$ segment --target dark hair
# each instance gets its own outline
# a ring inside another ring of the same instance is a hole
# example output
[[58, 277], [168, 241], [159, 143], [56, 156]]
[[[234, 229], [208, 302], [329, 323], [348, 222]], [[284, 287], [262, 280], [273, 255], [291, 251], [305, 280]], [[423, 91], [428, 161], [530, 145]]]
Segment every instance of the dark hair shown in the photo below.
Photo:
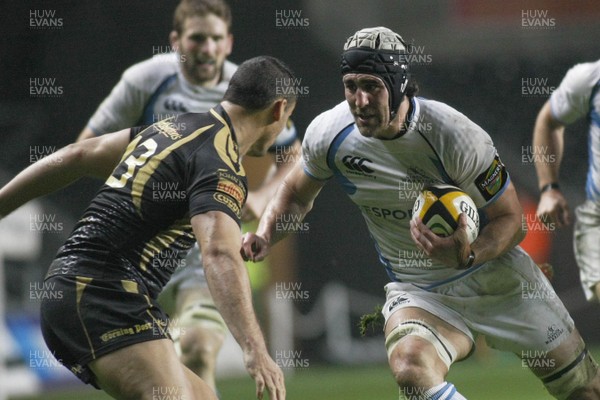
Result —
[[278, 99], [283, 98], [287, 99], [289, 103], [295, 102], [297, 97], [296, 79], [294, 74], [288, 66], [280, 60], [274, 57], [268, 56], [257, 56], [242, 63], [232, 77], [223, 99], [230, 102], [241, 106], [250, 110], [258, 110], [266, 108], [273, 102]]
[[231, 9], [228, 4], [223, 0], [181, 0], [175, 10], [173, 20], [173, 28], [178, 34], [182, 33], [184, 24], [186, 19], [195, 16], [205, 16], [209, 14], [214, 14], [226, 23], [229, 33], [231, 29], [232, 19]]
[[419, 87], [417, 82], [414, 78], [409, 75], [407, 86], [405, 90], [405, 95], [410, 98], [415, 97], [419, 91]]

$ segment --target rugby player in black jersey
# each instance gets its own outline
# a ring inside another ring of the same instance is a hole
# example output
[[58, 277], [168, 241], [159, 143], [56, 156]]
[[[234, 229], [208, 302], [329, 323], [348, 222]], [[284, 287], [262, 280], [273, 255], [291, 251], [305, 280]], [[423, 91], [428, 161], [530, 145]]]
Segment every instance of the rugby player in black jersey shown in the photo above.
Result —
[[[276, 58], [262, 56], [244, 62], [234, 75], [222, 102], [205, 114], [188, 113], [164, 120], [150, 126], [128, 129], [70, 145], [28, 167], [0, 190], [0, 215], [5, 215], [27, 201], [70, 183], [84, 175], [108, 178], [58, 253], [46, 276], [53, 290], [62, 290], [62, 298], [43, 302], [41, 306], [41, 326], [46, 343], [57, 359], [84, 382], [92, 384], [118, 399], [150, 399], [164, 393], [183, 399], [216, 399], [212, 390], [179, 361], [168, 333], [168, 317], [157, 305], [156, 298], [178, 264], [169, 261], [183, 257], [196, 239], [200, 245], [209, 287], [218, 308], [243, 351], [247, 370], [256, 382], [256, 396], [262, 398], [266, 387], [272, 399], [286, 399], [282, 371], [270, 357], [253, 309], [248, 278], [240, 252], [241, 237], [240, 226], [241, 210], [247, 195], [245, 173], [239, 159], [244, 155], [259, 156], [264, 154], [284, 127], [295, 106], [295, 90], [290, 90], [294, 77], [289, 68]], [[179, 196], [163, 196], [165, 188], [178, 192]]]

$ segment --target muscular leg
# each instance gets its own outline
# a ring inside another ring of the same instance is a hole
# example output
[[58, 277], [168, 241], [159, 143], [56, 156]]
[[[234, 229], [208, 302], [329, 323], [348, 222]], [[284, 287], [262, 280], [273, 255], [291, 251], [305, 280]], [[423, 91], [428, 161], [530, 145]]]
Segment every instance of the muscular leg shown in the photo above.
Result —
[[567, 339], [560, 344], [557, 348], [547, 353], [541, 352], [533, 352], [536, 356], [530, 369], [544, 382], [550, 392], [558, 399], [579, 400], [600, 400], [600, 371], [595, 363], [591, 358], [591, 354], [582, 354], [586, 346], [577, 330], [574, 330]]
[[[389, 356], [389, 364], [401, 392], [408, 398], [412, 395], [421, 395], [432, 388], [443, 383], [448, 372], [448, 367], [439, 355], [437, 350], [431, 342], [419, 336], [410, 334], [401, 338]], [[433, 328], [449, 342], [453, 345], [456, 351], [456, 359], [461, 359], [467, 356], [472, 346], [471, 339], [457, 329], [430, 313], [421, 309], [413, 307], [408, 307], [396, 311], [389, 319], [386, 326], [386, 338], [397, 326], [406, 321], [419, 321]]]
[[116, 399], [130, 400], [150, 400], [159, 396], [169, 395], [172, 399], [201, 400], [218, 400], [211, 388], [199, 378], [188, 371], [178, 359], [171, 340], [162, 339], [138, 343], [118, 350], [92, 361], [89, 366], [95, 375], [99, 386]]
[[225, 339], [225, 327], [216, 310], [201, 307], [197, 304], [206, 303], [206, 299], [211, 299], [208, 289], [182, 289], [177, 294], [177, 314], [174, 320], [179, 333], [178, 338], [181, 352], [180, 359], [190, 370], [201, 378], [214, 390], [216, 389], [215, 375], [217, 357]]

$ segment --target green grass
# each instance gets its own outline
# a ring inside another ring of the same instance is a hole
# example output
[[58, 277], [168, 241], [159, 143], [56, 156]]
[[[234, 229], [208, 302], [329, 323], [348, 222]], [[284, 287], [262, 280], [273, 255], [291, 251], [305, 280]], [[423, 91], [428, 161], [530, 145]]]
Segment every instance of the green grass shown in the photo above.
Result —
[[[372, 365], [351, 367], [345, 366], [311, 365], [307, 368], [298, 370], [287, 376], [287, 400], [381, 400], [398, 398], [398, 391], [387, 365]], [[453, 382], [463, 395], [471, 400], [547, 400], [552, 399], [531, 372], [521, 366], [520, 362], [515, 356], [493, 352], [485, 359], [474, 357], [466, 361], [454, 365], [447, 380]], [[222, 380], [218, 384], [222, 400], [254, 400], [254, 383], [248, 377]], [[39, 397], [20, 398], [24, 400], [104, 400], [110, 398], [101, 392], [93, 390], [86, 390], [77, 392], [65, 392], [47, 393]], [[600, 359], [600, 346], [591, 350], [596, 359]]]

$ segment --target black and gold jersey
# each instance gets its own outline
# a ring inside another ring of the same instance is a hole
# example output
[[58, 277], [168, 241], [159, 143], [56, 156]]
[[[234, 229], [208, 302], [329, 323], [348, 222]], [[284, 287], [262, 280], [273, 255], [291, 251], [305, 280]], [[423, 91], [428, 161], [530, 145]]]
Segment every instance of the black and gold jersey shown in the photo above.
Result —
[[132, 128], [133, 137], [121, 161], [95, 197], [65, 244], [61, 248], [47, 275], [74, 275], [101, 278], [105, 277], [140, 280], [147, 286], [152, 297], [156, 297], [175, 269], [185, 267], [185, 254], [195, 241], [190, 222], [191, 216], [210, 211], [222, 211], [240, 223], [241, 209], [247, 197], [247, 184], [231, 122], [222, 106], [218, 106], [205, 113], [187, 113], [158, 122], [146, 128]]

